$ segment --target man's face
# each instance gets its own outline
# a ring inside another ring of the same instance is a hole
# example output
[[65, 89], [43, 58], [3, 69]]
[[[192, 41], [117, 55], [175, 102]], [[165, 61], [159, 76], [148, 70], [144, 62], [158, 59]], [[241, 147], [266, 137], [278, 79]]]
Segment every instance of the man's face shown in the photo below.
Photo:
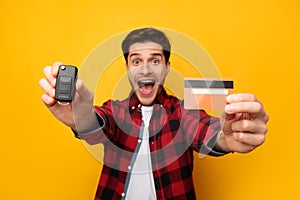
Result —
[[169, 71], [169, 61], [166, 65], [165, 58], [163, 52], [162, 46], [156, 43], [152, 42], [147, 42], [143, 43], [135, 43], [130, 46], [129, 50], [127, 67], [127, 71], [130, 82], [135, 93], [138, 98], [143, 105], [151, 105], [157, 95], [160, 91], [161, 87], [164, 83], [165, 78]]

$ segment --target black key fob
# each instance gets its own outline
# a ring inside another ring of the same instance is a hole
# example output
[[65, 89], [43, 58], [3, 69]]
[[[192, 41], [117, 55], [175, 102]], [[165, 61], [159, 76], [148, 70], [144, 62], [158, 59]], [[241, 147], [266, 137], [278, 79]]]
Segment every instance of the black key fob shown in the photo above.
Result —
[[59, 68], [56, 82], [55, 97], [58, 102], [72, 102], [74, 98], [76, 89], [76, 85], [78, 69], [74, 66], [68, 65], [60, 65]]

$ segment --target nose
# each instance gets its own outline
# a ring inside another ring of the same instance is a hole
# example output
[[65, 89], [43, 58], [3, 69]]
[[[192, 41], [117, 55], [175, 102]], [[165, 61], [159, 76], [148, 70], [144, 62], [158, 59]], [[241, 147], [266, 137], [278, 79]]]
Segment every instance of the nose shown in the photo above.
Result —
[[147, 75], [152, 73], [152, 71], [151, 66], [147, 63], [143, 65], [142, 64], [140, 72], [144, 75]]

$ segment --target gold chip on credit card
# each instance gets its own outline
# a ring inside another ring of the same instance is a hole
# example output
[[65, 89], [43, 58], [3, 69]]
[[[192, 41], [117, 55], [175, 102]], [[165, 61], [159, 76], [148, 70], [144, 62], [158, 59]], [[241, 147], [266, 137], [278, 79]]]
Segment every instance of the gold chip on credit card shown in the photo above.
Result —
[[184, 78], [184, 108], [193, 110], [193, 109], [216, 110], [224, 110], [224, 106], [226, 105], [226, 96], [233, 93], [233, 80], [217, 79], [210, 79], [190, 78]]

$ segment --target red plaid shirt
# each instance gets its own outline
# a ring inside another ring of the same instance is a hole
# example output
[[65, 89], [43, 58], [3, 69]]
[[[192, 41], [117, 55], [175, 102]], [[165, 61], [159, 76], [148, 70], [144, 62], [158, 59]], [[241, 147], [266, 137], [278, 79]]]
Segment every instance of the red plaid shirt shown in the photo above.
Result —
[[[202, 110], [185, 110], [183, 107], [183, 102], [174, 97], [167, 94], [163, 89], [155, 100], [153, 111], [149, 127], [149, 143], [151, 155], [151, 160], [157, 199], [196, 199], [194, 188], [192, 175], [193, 167], [193, 150], [199, 152], [216, 156], [224, 154], [211, 150], [214, 145], [216, 136], [220, 129], [219, 119], [208, 115]], [[85, 140], [90, 144], [104, 143], [104, 162], [102, 172], [96, 193], [95, 200], [110, 200], [125, 199], [128, 185], [130, 180], [131, 169], [135, 161], [138, 150], [140, 146], [140, 139], [143, 126], [141, 111], [140, 109], [141, 105], [137, 97], [133, 94], [128, 98], [123, 101], [114, 101], [110, 100], [100, 107], [96, 105], [95, 109], [102, 127], [90, 133], [80, 134], [76, 136]]]

